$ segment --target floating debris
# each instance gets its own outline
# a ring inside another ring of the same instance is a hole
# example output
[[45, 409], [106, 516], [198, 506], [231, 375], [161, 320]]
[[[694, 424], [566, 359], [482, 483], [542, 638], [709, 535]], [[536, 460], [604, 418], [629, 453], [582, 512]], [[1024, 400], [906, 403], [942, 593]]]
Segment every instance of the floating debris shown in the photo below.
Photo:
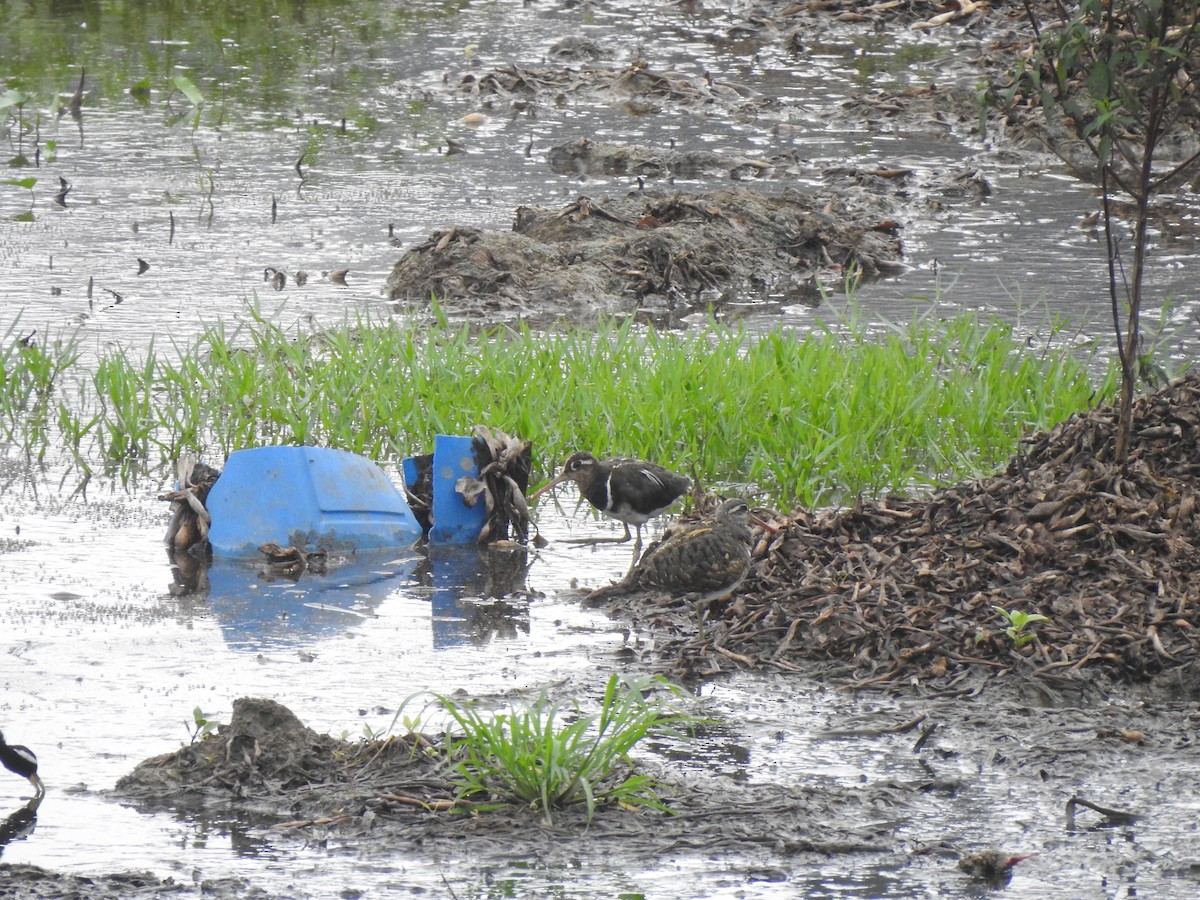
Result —
[[204, 463], [185, 457], [177, 462], [177, 482], [180, 488], [158, 496], [159, 500], [171, 502], [171, 515], [164, 542], [175, 551], [190, 551], [195, 547], [203, 547], [207, 542], [211, 518], [205, 506], [209, 492], [219, 477], [219, 471]]
[[267, 576], [280, 575], [296, 580], [307, 571], [319, 574], [326, 572], [328, 561], [327, 551], [323, 549], [308, 551], [294, 545], [285, 548], [274, 542], [266, 542], [257, 549], [266, 557], [268, 565]]
[[1004, 887], [1011, 880], [1013, 868], [1018, 862], [1037, 856], [1037, 853], [1012, 856], [993, 849], [989, 849], [965, 855], [959, 859], [957, 867], [975, 880], [984, 882], [994, 888]]
[[477, 478], [465, 476], [458, 479], [455, 488], [467, 506], [473, 509], [482, 498], [486, 509], [486, 519], [476, 542], [484, 545], [510, 539], [510, 528], [518, 541], [526, 542], [531, 521], [525, 497], [532, 465], [531, 441], [509, 436], [501, 430], [477, 425], [471, 442], [474, 458], [479, 474]]

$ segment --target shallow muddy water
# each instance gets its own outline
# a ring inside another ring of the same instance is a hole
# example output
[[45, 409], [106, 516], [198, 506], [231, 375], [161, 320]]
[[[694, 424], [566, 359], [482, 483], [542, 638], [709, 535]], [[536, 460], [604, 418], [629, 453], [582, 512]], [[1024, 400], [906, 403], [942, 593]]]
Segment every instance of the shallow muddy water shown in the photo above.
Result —
[[[981, 166], [994, 191], [986, 200], [905, 220], [907, 275], [861, 287], [863, 308], [880, 320], [979, 308], [1040, 323], [1037, 303], [1097, 334], [1108, 322], [1097, 240], [1075, 226], [1096, 200], [1049, 160], [991, 154], [964, 133], [913, 134], [832, 115], [853, 90], [972, 77], [953, 62], [972, 39], [904, 31], [862, 34], [832, 24], [809, 37], [801, 60], [773, 41], [732, 41], [728, 31], [745, 13], [683, 4], [526, 4], [515, 2], [253, 4], [245, 19], [215, 3], [190, 16], [178, 5], [7, 4], [0, 13], [0, 85], [33, 95], [2, 136], [4, 153], [42, 163], [8, 173], [38, 179], [33, 189], [0, 184], [0, 325], [45, 336], [80, 327], [86, 354], [188, 340], [210, 321], [236, 322], [256, 302], [286, 323], [402, 315], [381, 294], [398, 254], [450, 223], [508, 229], [516, 207], [632, 189], [630, 178], [558, 176], [544, 162], [548, 147], [582, 137], [709, 149], [755, 157], [794, 149], [803, 185], [818, 185], [827, 166], [911, 166], [926, 184], [962, 164]], [[741, 676], [700, 688], [696, 707], [721, 722], [720, 732], [692, 747], [661, 742], [645, 758], [678, 780], [779, 788], [803, 818], [806, 786], [860, 788], [873, 798], [842, 823], [875, 850], [823, 856], [777, 847], [764, 832], [759, 853], [687, 846], [647, 859], [617, 855], [585, 834], [553, 854], [516, 849], [510, 858], [474, 859], [448, 852], [400, 853], [338, 835], [286, 836], [228, 813], [197, 817], [137, 813], [105, 795], [138, 761], [188, 741], [193, 707], [222, 721], [236, 696], [265, 695], [288, 705], [310, 728], [350, 736], [387, 727], [406, 698], [437, 692], [491, 698], [548, 687], [562, 696], [591, 696], [650, 639], [581, 606], [569, 587], [595, 587], [624, 573], [629, 545], [576, 546], [561, 539], [616, 532], [562, 493], [562, 511], [543, 503], [539, 525], [552, 544], [530, 554], [527, 578], [489, 581], [474, 556], [429, 559], [406, 551], [300, 585], [266, 581], [254, 567], [219, 566], [206, 597], [179, 596], [160, 542], [167, 516], [156, 485], [94, 485], [86, 502], [16, 469], [0, 498], [0, 725], [9, 739], [35, 748], [49, 791], [32, 834], [0, 848], [1, 858], [83, 875], [142, 868], [185, 884], [234, 874], [277, 896], [448, 895], [461, 897], [853, 897], [982, 896], [953, 865], [959, 853], [990, 846], [1040, 855], [1020, 864], [1006, 894], [1027, 898], [1192, 897], [1198, 891], [1194, 848], [1200, 763], [1194, 751], [1195, 705], [1121, 703], [1087, 714], [1004, 703], [980, 739], [983, 715], [943, 702], [845, 696], [806, 679]], [[737, 82], [781, 101], [751, 119], [674, 109], [647, 114], [598, 97], [526, 112], [487, 108], [458, 87], [464, 76], [513, 62], [537, 66], [560, 38], [581, 35], [609, 46], [613, 66], [643, 54], [657, 66]], [[1177, 361], [1194, 353], [1196, 247], [1183, 241], [1155, 254], [1154, 289], [1176, 295]], [[1147, 815], [1134, 826], [1065, 828], [1062, 805], [1073, 794]], [[807, 326], [824, 313], [783, 298], [742, 311], [752, 327]], [[837, 736], [833, 732], [897, 725], [925, 713], [944, 725], [918, 754], [915, 733]], [[79, 122], [49, 110], [56, 92], [68, 99], [82, 66], [89, 74]], [[1147, 731], [1146, 745], [1097, 742], [1095, 720]], [[26, 787], [9, 776], [0, 779], [0, 814], [17, 809]], [[197, 115], [169, 78], [185, 73], [206, 97]], [[268, 265], [290, 273], [280, 293], [262, 278]], [[145, 76], [151, 91], [144, 102], [127, 91]], [[53, 201], [61, 176], [72, 185], [64, 206]], [[320, 274], [349, 268], [344, 286]]]
[[[50, 333], [81, 323], [94, 348], [189, 336], [216, 317], [232, 321], [252, 298], [288, 319], [339, 322], [349, 312], [394, 313], [380, 293], [398, 253], [450, 224], [507, 230], [519, 205], [556, 206], [576, 197], [631, 189], [631, 177], [558, 175], [544, 161], [550, 147], [583, 137], [759, 158], [790, 151], [798, 158], [791, 184], [816, 187], [829, 167], [911, 167], [918, 195], [964, 165], [977, 166], [993, 188], [990, 197], [944, 210], [915, 204], [901, 223], [909, 274], [860, 289], [867, 313], [897, 321], [929, 307], [984, 309], [1009, 318], [1039, 303], [1095, 333], [1105, 333], [1109, 317], [1098, 241], [1076, 225], [1097, 203], [1052, 160], [990, 153], [963, 127], [933, 123], [911, 133], [899, 124], [846, 117], [839, 106], [851, 95], [911, 85], [978, 78], [953, 60], [973, 47], [971, 38], [893, 31], [864, 35], [832, 24], [816, 32], [799, 58], [770, 40], [731, 43], [726, 35], [744, 20], [739, 12], [631, 3], [558, 8], [510, 3], [439, 5], [336, 4], [327, 23], [318, 9], [266, 25], [127, 13], [119, 35], [114, 15], [87, 21], [6, 7], [16, 23], [5, 57], [37, 59], [19, 36], [53, 28], [69, 50], [35, 72], [32, 61], [0, 80], [33, 96], [6, 136], [11, 158], [42, 162], [12, 174], [38, 179], [31, 191], [7, 184], [0, 192], [0, 297], [8, 313], [23, 309], [23, 325]], [[573, 94], [556, 106], [512, 110], [459, 86], [494, 67], [543, 64], [551, 47], [568, 36], [596, 40], [608, 53], [599, 62], [617, 67], [639, 52], [656, 66], [694, 75], [703, 72], [776, 100], [749, 117], [667, 108], [637, 115], [611, 97]], [[1191, 350], [1195, 244], [1183, 239], [1156, 252], [1149, 277], [1158, 296], [1173, 296], [1180, 354]], [[758, 327], [811, 325], [812, 310], [783, 299], [744, 310]], [[48, 110], [54, 92], [70, 96], [78, 78], [76, 60], [89, 71], [79, 122]], [[197, 112], [168, 78], [189, 77], [205, 97]], [[89, 62], [118, 40], [132, 51], [105, 64]], [[285, 290], [276, 292], [263, 276], [269, 266], [289, 273]], [[135, 100], [128, 88], [148, 77], [149, 95]], [[62, 177], [72, 186], [62, 205], [53, 201]], [[677, 187], [700, 189], [712, 181], [676, 179]], [[343, 286], [321, 274], [349, 269]]]

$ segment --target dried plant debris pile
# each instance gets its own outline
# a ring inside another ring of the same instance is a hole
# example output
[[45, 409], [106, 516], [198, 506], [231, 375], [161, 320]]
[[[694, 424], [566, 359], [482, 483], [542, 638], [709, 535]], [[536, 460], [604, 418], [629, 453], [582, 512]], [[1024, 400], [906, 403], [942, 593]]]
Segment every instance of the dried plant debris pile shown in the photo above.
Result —
[[435, 232], [428, 241], [406, 252], [393, 269], [386, 290], [392, 301], [423, 302], [435, 295], [442, 309], [455, 314], [464, 305], [492, 316], [522, 316], [548, 309], [584, 316], [627, 312], [646, 307], [688, 312], [689, 307], [761, 299], [764, 295], [811, 291], [815, 273], [854, 269], [869, 277], [902, 270], [896, 224], [874, 212], [856, 213], [830, 200], [788, 189], [778, 198], [736, 187], [702, 194], [643, 192], [634, 189], [620, 197], [579, 198], [563, 209], [519, 208], [512, 232], [451, 228]]
[[[951, 686], [980, 671], [1068, 680], [1101, 672], [1117, 680], [1143, 681], [1162, 673], [1182, 675], [1195, 671], [1200, 633], [1197, 495], [1200, 476], [1200, 375], [1190, 375], [1134, 402], [1135, 436], [1126, 468], [1111, 462], [1117, 414], [1111, 406], [1080, 415], [1035, 438], [1003, 474], [920, 499], [887, 498], [845, 510], [815, 514], [797, 512], [759, 540], [754, 569], [734, 600], [707, 610], [700, 631], [690, 608], [671, 621], [671, 607], [657, 607], [651, 622], [676, 633], [665, 645], [665, 662], [679, 674], [704, 675], [733, 667], [793, 670], [816, 661], [859, 685], [930, 679]], [[1023, 642], [1007, 632], [1010, 622], [994, 608], [1047, 616], [1026, 629], [1037, 637]]]

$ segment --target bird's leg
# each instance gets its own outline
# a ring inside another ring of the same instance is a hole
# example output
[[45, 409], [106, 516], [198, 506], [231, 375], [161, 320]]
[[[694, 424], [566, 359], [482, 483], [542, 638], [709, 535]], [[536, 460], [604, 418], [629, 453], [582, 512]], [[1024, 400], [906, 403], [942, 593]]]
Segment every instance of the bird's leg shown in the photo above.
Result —
[[[628, 542], [632, 537], [630, 532], [628, 523], [623, 523], [624, 527], [624, 535], [621, 537], [604, 537], [582, 538], [574, 538], [565, 540], [564, 543], [568, 543], [582, 545], [608, 543], [621, 543]], [[635, 550], [640, 551], [640, 526], [638, 526], [638, 543]], [[635, 553], [635, 563], [636, 561], [636, 551]]]
[[697, 632], [697, 637], [703, 639], [705, 634], [705, 616], [708, 606], [703, 597], [689, 604], [693, 610], [696, 616]]
[[634, 552], [631, 559], [629, 567], [622, 580], [623, 582], [627, 582], [631, 579], [633, 575], [640, 557], [640, 544], [635, 546]]

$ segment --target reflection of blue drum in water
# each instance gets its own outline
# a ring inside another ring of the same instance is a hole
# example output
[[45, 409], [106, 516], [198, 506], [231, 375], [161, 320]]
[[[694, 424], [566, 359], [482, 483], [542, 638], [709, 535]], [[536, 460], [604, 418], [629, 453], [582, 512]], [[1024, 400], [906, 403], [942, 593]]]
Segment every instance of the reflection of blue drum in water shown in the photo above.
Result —
[[313, 639], [335, 635], [374, 617], [376, 609], [391, 594], [413, 583], [414, 572], [423, 557], [411, 551], [366, 551], [340, 562], [331, 555], [327, 572], [306, 571], [294, 579], [276, 573], [263, 561], [215, 558], [208, 572], [209, 588], [206, 604], [217, 618], [228, 645], [256, 651], [263, 646], [305, 643]]
[[374, 462], [356, 454], [323, 448], [279, 446], [248, 449], [232, 453], [206, 501], [212, 521], [209, 537], [215, 557], [259, 557], [258, 546], [268, 542], [311, 550], [324, 549], [332, 553], [346, 553], [364, 549], [408, 547], [423, 534], [403, 495]]
[[528, 561], [526, 548], [504, 551], [460, 547], [445, 547], [432, 544], [428, 548], [431, 571], [431, 604], [433, 640], [436, 649], [467, 644], [486, 644], [494, 637], [513, 638], [520, 632], [529, 633], [529, 614], [527, 600], [512, 602], [504, 598], [525, 592]]

